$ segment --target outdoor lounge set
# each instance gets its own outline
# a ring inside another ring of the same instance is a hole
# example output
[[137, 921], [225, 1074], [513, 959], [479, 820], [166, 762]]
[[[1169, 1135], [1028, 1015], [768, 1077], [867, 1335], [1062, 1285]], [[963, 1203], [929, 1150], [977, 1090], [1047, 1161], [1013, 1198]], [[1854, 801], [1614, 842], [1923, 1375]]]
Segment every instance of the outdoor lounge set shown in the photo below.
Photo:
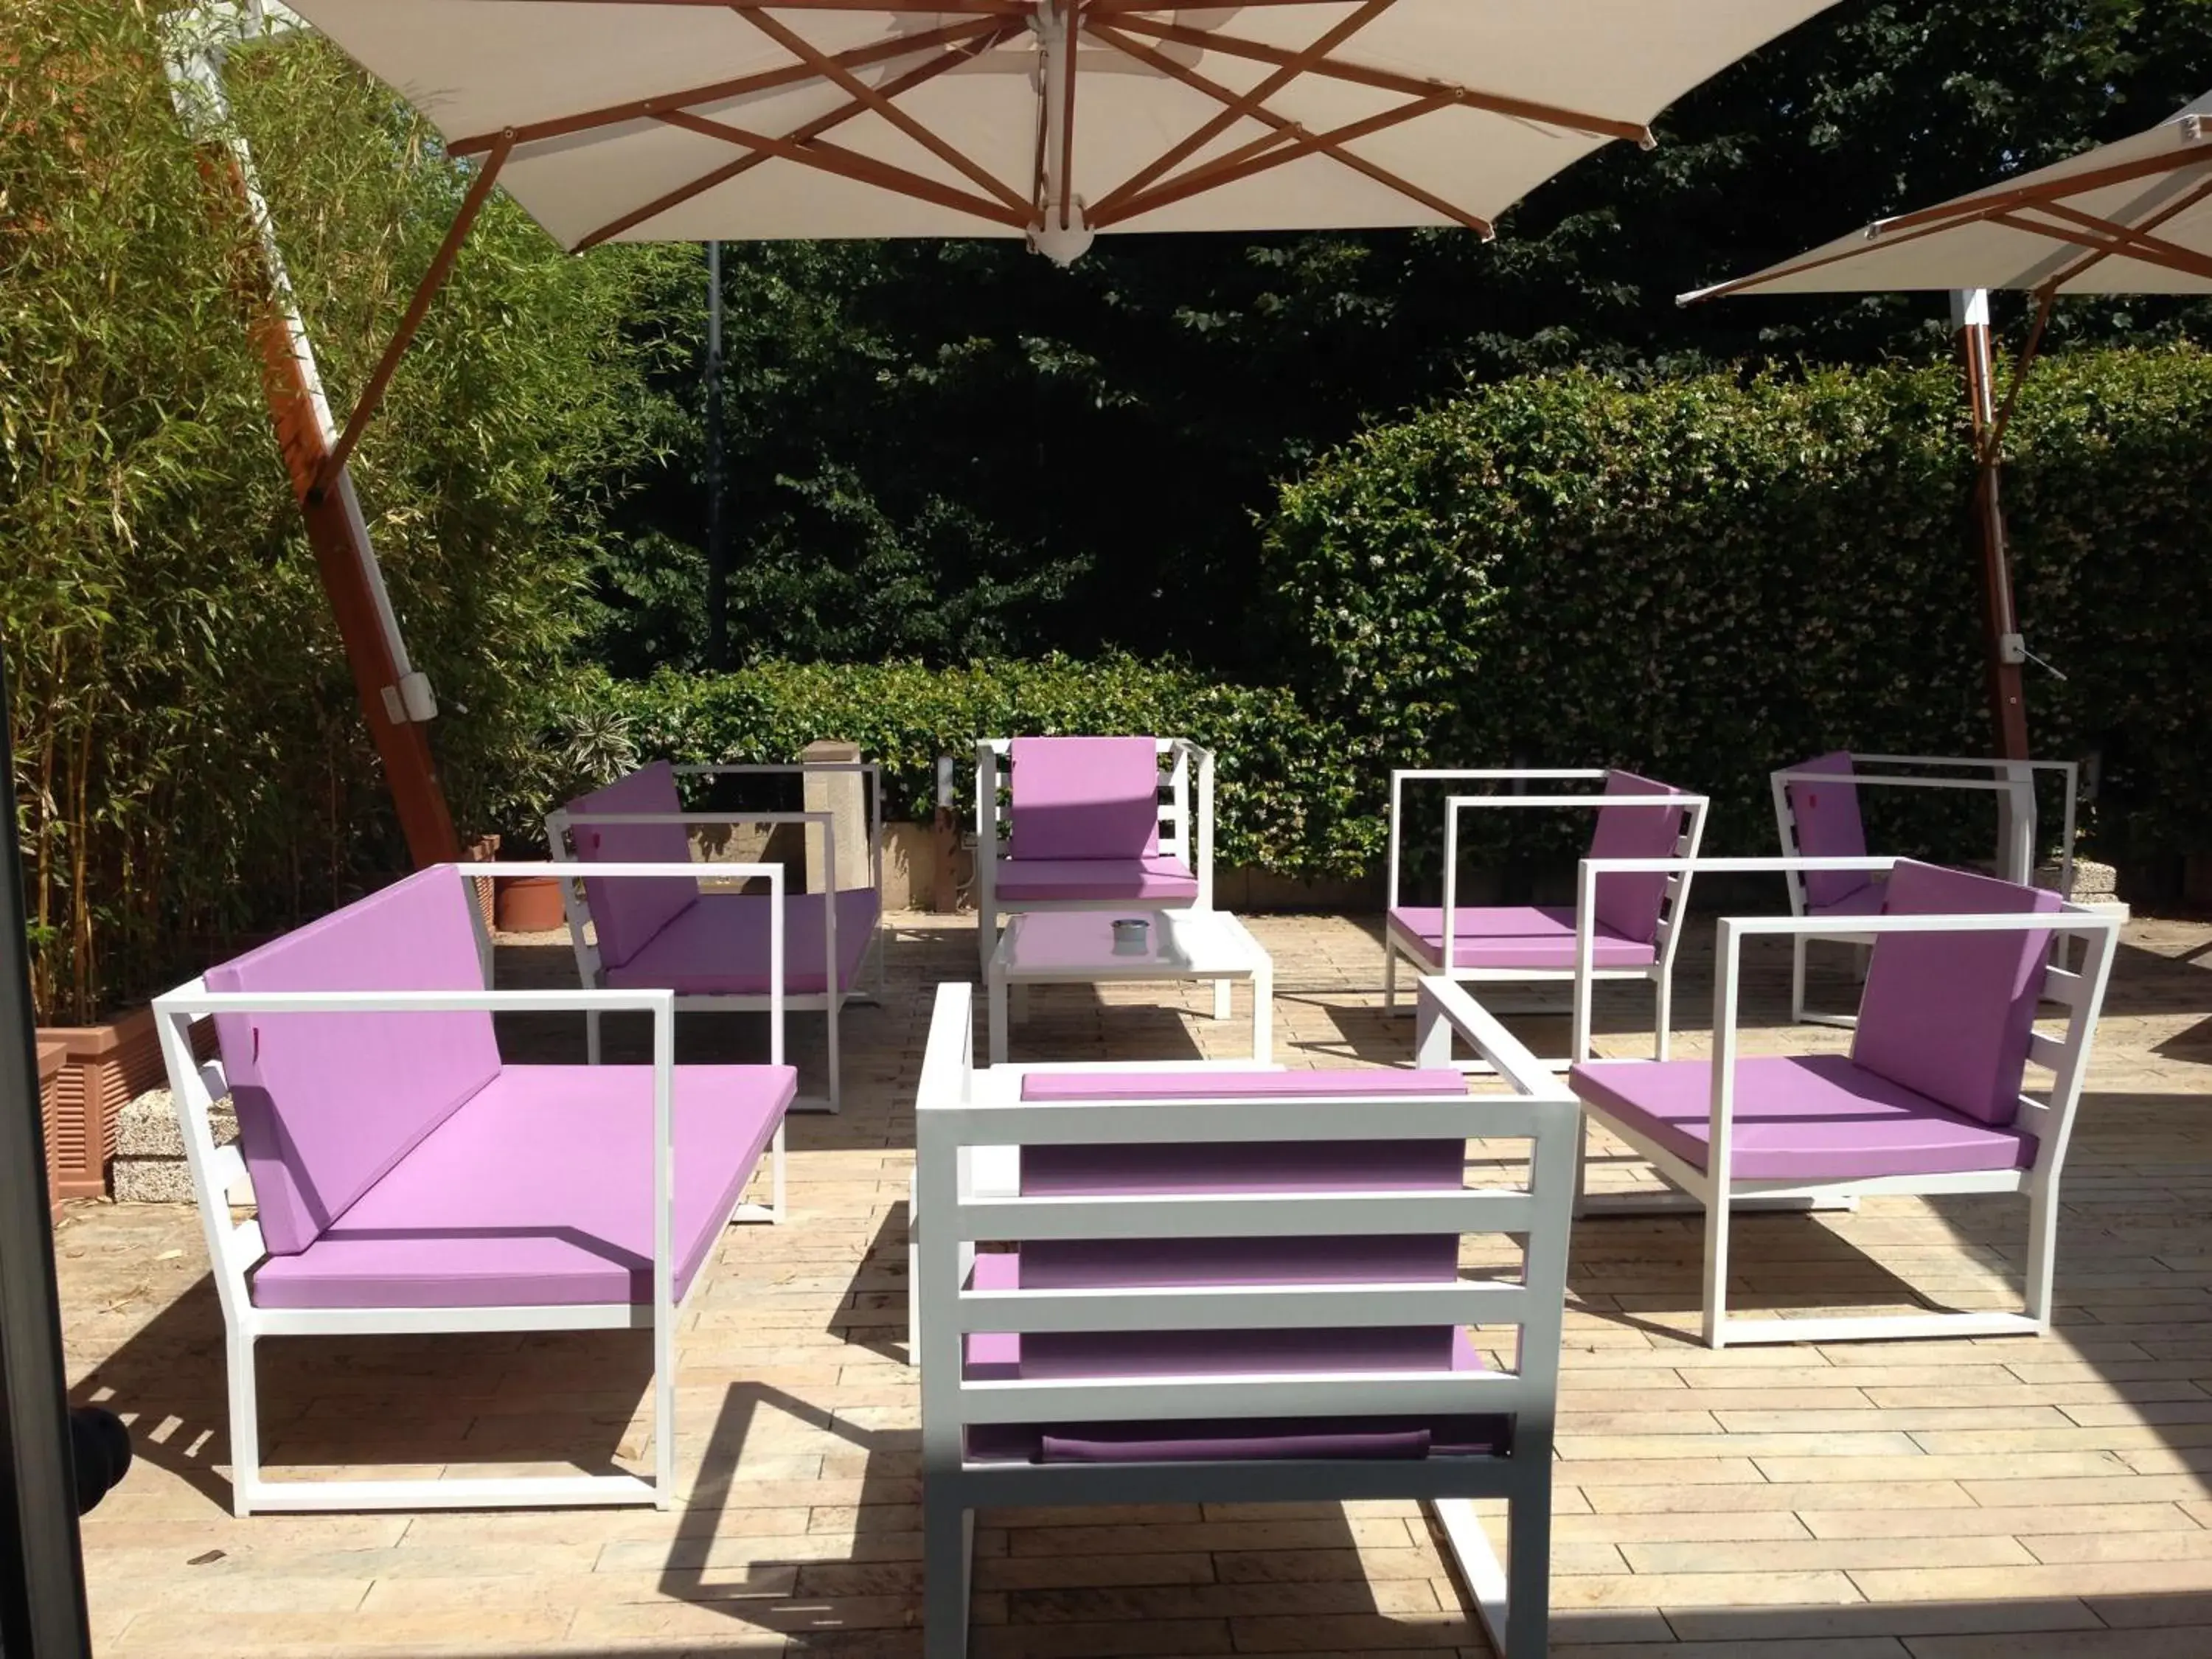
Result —
[[[1212, 906], [1213, 755], [1186, 740], [1143, 737], [988, 739], [977, 746], [977, 886], [991, 1063], [977, 1066], [972, 988], [939, 986], [916, 1102], [908, 1346], [921, 1382], [928, 1652], [963, 1653], [974, 1512], [994, 1506], [1400, 1498], [1427, 1500], [1507, 1659], [1545, 1651], [1551, 1443], [1570, 1227], [1601, 1206], [1583, 1193], [1587, 1124], [1602, 1124], [1660, 1176], [1658, 1200], [1705, 1212], [1704, 1338], [1725, 1343], [2042, 1332], [2049, 1322], [2058, 1184], [2112, 960], [2118, 919], [2021, 881], [1868, 854], [1855, 789], [1896, 781], [1837, 754], [1774, 775], [1782, 857], [1701, 857], [1707, 799], [1626, 771], [1394, 772], [1384, 963], [1389, 1005], [1401, 958], [1415, 970], [1413, 1065], [1316, 1072], [1275, 1066], [1267, 1034], [1273, 968], [1249, 931]], [[218, 968], [156, 1003], [228, 1331], [236, 1511], [672, 1502], [676, 1323], [732, 1219], [782, 1219], [784, 1118], [799, 1099], [782, 1026], [795, 1008], [825, 1014], [835, 1108], [838, 1012], [882, 961], [880, 785], [867, 766], [869, 886], [842, 886], [834, 811], [750, 816], [802, 827], [827, 854], [808, 893], [788, 892], [784, 862], [699, 861], [693, 832], [728, 830], [732, 816], [683, 810], [685, 770], [653, 764], [551, 815], [554, 866], [453, 865], [424, 871]], [[259, 1474], [253, 1358], [267, 1336], [646, 1328], [653, 1340], [653, 1472], [520, 1479], [271, 1483]], [[1849, 1204], [1872, 1193], [2022, 1193], [2030, 1210], [2024, 1311], [1732, 1322], [1726, 1315], [1730, 1214], [1738, 1208]], [[1008, 1064], [1012, 1002], [1030, 983], [1177, 980], [1253, 988], [1255, 1051], [1250, 1060]], [[1870, 946], [1848, 1054], [1741, 1054], [1744, 941], [1789, 937], [1801, 1010], [1804, 941], [1838, 935]], [[1506, 908], [1459, 904], [1458, 825], [1470, 810], [1554, 807], [1595, 814], [1571, 906]], [[582, 989], [496, 992], [469, 877], [559, 871]], [[1694, 874], [1784, 876], [1791, 912], [1718, 921], [1712, 1059], [1670, 1059], [1671, 982]], [[685, 1008], [765, 1011], [767, 1065], [678, 1066], [674, 1015]], [[1568, 988], [1571, 1054], [1537, 1060], [1478, 997], [1509, 981]], [[1595, 984], [1632, 978], [1656, 987], [1653, 1059], [1598, 1059], [1590, 1036]], [[525, 1066], [503, 1060], [491, 1016], [504, 1010], [583, 1014], [588, 1064]], [[1414, 905], [1406, 784], [1445, 786], [1440, 906]], [[2020, 876], [2035, 844], [2028, 770], [1966, 782], [2008, 808]], [[610, 1012], [650, 1016], [651, 1064], [604, 1064], [598, 1022]], [[1510, 1551], [1501, 1569], [1473, 1515], [1474, 1498], [1504, 1498]], [[239, 1146], [217, 1149], [207, 1115], [226, 1091], [237, 1105]], [[1505, 1265], [1462, 1269], [1466, 1238], [1502, 1241]], [[213, 1018], [220, 1062], [194, 1059], [192, 1024]], [[2021, 1092], [2030, 1063], [2051, 1073], [2045, 1099]], [[2077, 969], [2052, 945], [2081, 938]]]

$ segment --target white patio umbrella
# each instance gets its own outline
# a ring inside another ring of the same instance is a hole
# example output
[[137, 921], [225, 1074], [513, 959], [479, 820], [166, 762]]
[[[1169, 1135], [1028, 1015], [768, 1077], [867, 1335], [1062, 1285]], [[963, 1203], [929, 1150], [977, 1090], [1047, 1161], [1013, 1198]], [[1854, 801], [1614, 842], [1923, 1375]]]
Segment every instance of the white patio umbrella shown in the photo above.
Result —
[[[2003, 435], [2057, 299], [2063, 295], [2212, 294], [2212, 94], [2143, 132], [1931, 207], [1893, 216], [1755, 273], [1682, 295], [1682, 304], [1735, 295], [1941, 290], [1954, 294], [1954, 322], [1960, 329], [1978, 467], [1975, 507], [1981, 536], [1991, 700], [1998, 754], [2014, 760], [2028, 755], [2021, 665], [2029, 658], [2016, 615], [1999, 479]], [[1996, 404], [1990, 363], [1987, 291], [2025, 290], [2039, 297], [2035, 320], [2002, 409]]]
[[2212, 94], [2148, 131], [1938, 205], [1888, 218], [1765, 270], [1682, 296], [1685, 303], [1734, 295], [2014, 289], [2043, 295], [2212, 294]]
[[1833, 0], [1260, 0], [1204, 7], [1100, 0], [290, 0], [295, 9], [416, 106], [457, 154], [491, 156], [509, 191], [562, 246], [576, 250], [611, 240], [692, 240], [823, 237], [1020, 236], [1061, 263], [1079, 257], [1098, 230], [1277, 230], [1455, 224], [1481, 232], [1525, 192], [1609, 140], [1650, 141], [1648, 125], [1669, 101]]

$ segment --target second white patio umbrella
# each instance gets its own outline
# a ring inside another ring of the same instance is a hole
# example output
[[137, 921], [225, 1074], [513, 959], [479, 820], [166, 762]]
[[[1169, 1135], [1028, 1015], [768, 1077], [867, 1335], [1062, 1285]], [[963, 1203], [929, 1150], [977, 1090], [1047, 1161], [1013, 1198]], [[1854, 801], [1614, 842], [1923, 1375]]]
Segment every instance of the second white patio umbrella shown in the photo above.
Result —
[[[2212, 94], [2147, 131], [1935, 206], [1890, 217], [1769, 268], [1680, 296], [1684, 304], [1739, 295], [1951, 291], [1961, 338], [1978, 467], [1976, 507], [1982, 542], [1992, 706], [1999, 756], [2019, 760], [2028, 754], [2021, 667], [2027, 654], [2017, 620], [1999, 483], [2002, 438], [2056, 300], [2063, 295], [2212, 294]], [[1986, 296], [1990, 289], [2025, 290], [2038, 296], [2037, 318], [2002, 408], [1993, 394]]]

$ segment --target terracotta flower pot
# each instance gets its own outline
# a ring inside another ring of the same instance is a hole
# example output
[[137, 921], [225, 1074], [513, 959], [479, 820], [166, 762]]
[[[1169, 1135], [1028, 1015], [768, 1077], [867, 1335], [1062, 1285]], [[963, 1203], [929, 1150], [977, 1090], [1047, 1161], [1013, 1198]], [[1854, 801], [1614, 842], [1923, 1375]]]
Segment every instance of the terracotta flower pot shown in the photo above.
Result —
[[[165, 1083], [166, 1073], [152, 1010], [142, 1007], [106, 1025], [40, 1029], [37, 1034], [40, 1063], [42, 1116], [51, 1197], [55, 1200], [100, 1196], [106, 1191], [107, 1165], [113, 1154], [118, 1115], [131, 1099]], [[195, 1048], [204, 1059], [213, 1054], [214, 1033], [210, 1021], [195, 1029]]]
[[548, 877], [498, 878], [495, 883], [495, 922], [501, 932], [526, 933], [551, 932], [564, 927], [566, 919], [558, 878]]

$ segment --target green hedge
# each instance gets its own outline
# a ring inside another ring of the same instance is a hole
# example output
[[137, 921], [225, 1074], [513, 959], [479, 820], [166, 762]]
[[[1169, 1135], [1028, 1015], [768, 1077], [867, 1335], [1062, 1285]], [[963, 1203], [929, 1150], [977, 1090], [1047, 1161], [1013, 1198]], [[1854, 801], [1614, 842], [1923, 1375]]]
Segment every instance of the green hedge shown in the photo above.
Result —
[[[1715, 796], [1710, 848], [1767, 851], [1773, 838], [1765, 772], [1835, 746], [1886, 752], [1989, 753], [1978, 592], [1964, 508], [1970, 482], [1955, 368], [1692, 379], [1636, 391], [1584, 373], [1501, 383], [1360, 439], [1287, 488], [1266, 534], [1283, 675], [1311, 713], [1352, 735], [1352, 752], [1378, 757], [1350, 781], [1364, 813], [1379, 809], [1384, 764], [1628, 763]], [[2057, 758], [2100, 750], [2106, 765], [2094, 844], [2126, 859], [2212, 846], [2212, 789], [2205, 721], [2212, 700], [2212, 356], [2180, 349], [2069, 355], [2034, 370], [2012, 429], [2004, 488], [2015, 540], [2020, 607], [2032, 647], [2070, 678], [2027, 670], [2034, 751]]]
[[1288, 691], [1225, 686], [1185, 670], [1120, 658], [1088, 662], [1059, 659], [989, 662], [945, 671], [903, 663], [864, 665], [766, 665], [716, 678], [665, 673], [644, 683], [601, 682], [589, 699], [614, 712], [614, 730], [577, 720], [596, 753], [575, 756], [577, 772], [612, 771], [633, 758], [707, 762], [791, 758], [814, 739], [850, 740], [885, 767], [889, 811], [892, 817], [927, 820], [933, 806], [937, 756], [960, 757], [963, 804], [971, 799], [973, 744], [977, 736], [1072, 732], [1185, 735], [1218, 751], [1216, 858], [1226, 865], [1260, 865], [1290, 874], [1320, 876], [1358, 866], [1367, 854], [1369, 829], [1353, 812], [1361, 774], [1346, 763], [1343, 735], [1306, 715]]

